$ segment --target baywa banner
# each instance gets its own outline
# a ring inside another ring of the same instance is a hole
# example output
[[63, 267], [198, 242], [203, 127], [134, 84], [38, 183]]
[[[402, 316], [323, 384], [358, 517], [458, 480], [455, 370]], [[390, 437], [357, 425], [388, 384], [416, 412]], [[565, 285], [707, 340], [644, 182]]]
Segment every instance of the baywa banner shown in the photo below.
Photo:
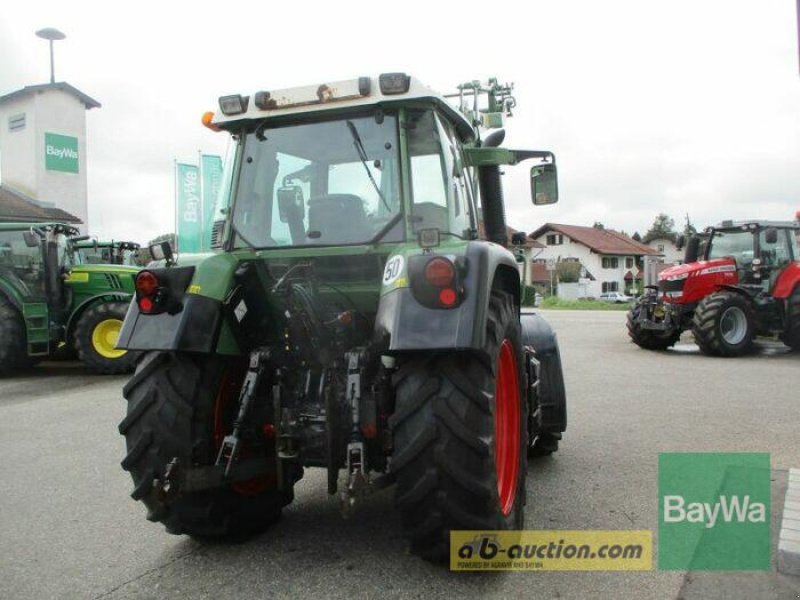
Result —
[[177, 162], [176, 167], [177, 184], [176, 188], [177, 232], [176, 230], [178, 252], [199, 252], [201, 248], [202, 220], [202, 212], [198, 166]]
[[203, 249], [210, 249], [211, 235], [214, 217], [217, 209], [217, 201], [221, 183], [223, 166], [221, 157], [216, 155], [207, 155], [203, 154], [201, 159], [202, 200], [203, 210]]

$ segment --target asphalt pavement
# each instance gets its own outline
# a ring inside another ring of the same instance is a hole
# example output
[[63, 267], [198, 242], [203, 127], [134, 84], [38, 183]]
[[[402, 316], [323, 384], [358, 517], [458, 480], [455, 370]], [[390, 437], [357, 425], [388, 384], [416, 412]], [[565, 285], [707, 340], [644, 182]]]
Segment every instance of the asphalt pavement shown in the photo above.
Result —
[[[119, 466], [125, 444], [116, 427], [126, 412], [121, 393], [126, 377], [88, 376], [78, 363], [46, 363], [27, 374], [0, 380], [0, 477], [0, 598], [467, 598], [800, 598], [800, 580], [774, 572], [739, 573], [629, 572], [577, 573], [537, 572], [495, 573], [453, 573], [409, 555], [403, 542], [390, 488], [367, 498], [349, 521], [341, 517], [337, 499], [326, 496], [324, 472], [310, 470], [297, 487], [295, 502], [285, 510], [283, 519], [262, 535], [239, 544], [202, 542], [165, 533], [162, 526], [145, 521], [145, 508], [130, 498], [131, 479]], [[657, 529], [657, 453], [665, 451], [770, 451], [773, 471], [773, 520], [777, 519], [788, 467], [800, 467], [800, 357], [774, 342], [763, 342], [755, 355], [738, 359], [716, 359], [700, 355], [689, 337], [668, 353], [645, 352], [626, 341], [623, 312], [548, 311], [544, 313], [559, 333], [569, 402], [569, 425], [560, 452], [529, 464], [526, 529]]]

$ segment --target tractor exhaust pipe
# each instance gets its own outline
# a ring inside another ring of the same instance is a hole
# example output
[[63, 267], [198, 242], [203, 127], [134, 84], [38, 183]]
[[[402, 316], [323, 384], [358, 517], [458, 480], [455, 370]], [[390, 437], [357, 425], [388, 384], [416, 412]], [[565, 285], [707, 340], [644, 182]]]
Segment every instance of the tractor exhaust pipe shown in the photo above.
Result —
[[483, 220], [487, 239], [504, 247], [508, 247], [508, 240], [504, 207], [504, 200], [500, 167], [496, 165], [479, 167], [479, 185], [483, 208]]

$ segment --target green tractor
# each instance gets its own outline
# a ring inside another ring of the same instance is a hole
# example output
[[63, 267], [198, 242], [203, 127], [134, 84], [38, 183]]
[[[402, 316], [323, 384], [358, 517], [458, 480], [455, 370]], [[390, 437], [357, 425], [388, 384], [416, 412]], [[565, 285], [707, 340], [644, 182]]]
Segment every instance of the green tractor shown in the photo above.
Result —
[[[306, 467], [326, 469], [328, 493], [339, 493], [343, 512], [349, 514], [362, 494], [392, 484], [411, 551], [433, 560], [447, 556], [450, 531], [464, 529], [520, 529], [523, 524], [528, 456], [555, 452], [566, 426], [566, 401], [557, 337], [541, 315], [521, 312], [520, 270], [507, 240], [501, 168], [535, 158], [530, 174], [533, 204], [550, 204], [557, 200], [556, 160], [551, 152], [502, 149], [502, 129], [481, 140], [481, 124], [497, 128], [515, 103], [509, 86], [472, 82], [459, 86], [457, 106], [405, 74], [395, 73], [297, 88], [221, 97], [219, 114], [204, 116], [205, 125], [231, 134], [236, 150], [222, 182], [230, 192], [214, 225], [215, 254], [138, 273], [135, 298], [120, 334], [120, 347], [145, 353], [124, 391], [129, 409], [119, 428], [128, 446], [122, 466], [134, 479], [133, 498], [144, 502], [149, 520], [163, 523], [169, 533], [199, 536], [240, 536], [257, 532], [279, 517]], [[166, 243], [152, 255], [174, 264]], [[481, 220], [488, 239], [478, 239]]]
[[74, 351], [91, 371], [107, 374], [130, 372], [134, 366], [135, 354], [115, 346], [134, 291], [134, 277], [138, 268], [112, 265], [75, 265], [75, 244], [85, 240], [73, 226], [56, 223], [0, 223], [0, 376], [29, 366], [63, 351]]
[[118, 265], [137, 266], [137, 260], [140, 244], [127, 241], [99, 241], [95, 239], [77, 241], [74, 245], [77, 264], [97, 264]]

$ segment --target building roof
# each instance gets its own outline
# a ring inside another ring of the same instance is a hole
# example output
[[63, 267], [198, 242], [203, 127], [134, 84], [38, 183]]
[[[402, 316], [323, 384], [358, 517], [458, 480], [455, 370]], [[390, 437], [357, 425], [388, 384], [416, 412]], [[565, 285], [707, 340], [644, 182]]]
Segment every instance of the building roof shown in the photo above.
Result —
[[77, 224], [83, 224], [79, 218], [63, 210], [53, 207], [42, 206], [27, 196], [0, 185], [0, 222], [57, 222]]
[[550, 231], [561, 233], [573, 240], [586, 246], [598, 254], [617, 255], [660, 255], [658, 251], [645, 244], [636, 241], [624, 234], [611, 229], [600, 229], [593, 227], [547, 223], [530, 234], [530, 238], [538, 238]]
[[65, 82], [50, 83], [28, 86], [5, 95], [0, 96], [0, 104], [9, 101], [18, 99], [36, 93], [48, 90], [55, 89], [63, 91], [72, 95], [84, 104], [87, 110], [93, 108], [97, 108], [102, 107], [100, 103], [71, 85]]

